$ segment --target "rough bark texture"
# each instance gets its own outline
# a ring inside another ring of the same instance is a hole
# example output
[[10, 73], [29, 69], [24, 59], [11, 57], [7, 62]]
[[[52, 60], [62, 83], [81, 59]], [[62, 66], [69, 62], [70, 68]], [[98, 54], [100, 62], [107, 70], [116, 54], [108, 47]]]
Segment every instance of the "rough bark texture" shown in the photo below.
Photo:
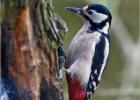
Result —
[[[9, 99], [10, 100], [63, 100], [63, 93], [60, 82], [59, 78], [61, 78], [61, 70], [65, 63], [63, 48], [62, 39], [65, 35], [67, 28], [63, 21], [54, 11], [51, 4], [51, 0], [4, 0], [4, 12], [2, 22], [2, 33], [1, 37], [2, 41], [1, 48], [1, 53], [2, 57], [1, 62], [1, 78], [0, 83], [1, 81], [1, 86], [4, 92], [5, 90]], [[0, 93], [2, 100], [2, 93]]]

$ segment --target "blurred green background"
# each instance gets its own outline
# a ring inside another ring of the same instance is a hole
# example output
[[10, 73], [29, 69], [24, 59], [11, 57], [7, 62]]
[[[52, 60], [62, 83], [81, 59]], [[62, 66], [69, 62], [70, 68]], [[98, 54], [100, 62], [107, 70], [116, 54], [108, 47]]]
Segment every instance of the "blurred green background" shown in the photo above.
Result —
[[[110, 30], [112, 40], [111, 55], [106, 69], [103, 75], [102, 80], [100, 85], [96, 91], [95, 95], [93, 96], [93, 100], [140, 100], [140, 73], [139, 75], [140, 67], [140, 45], [139, 24], [139, 0], [53, 0], [53, 4], [56, 12], [65, 20], [69, 29], [68, 34], [64, 42], [66, 52], [67, 50], [70, 42], [77, 31], [79, 30], [83, 23], [82, 19], [78, 16], [65, 10], [65, 7], [70, 6], [82, 7], [88, 4], [97, 3], [101, 3], [107, 6], [111, 10], [113, 18], [112, 25], [111, 29]], [[68, 100], [67, 88], [65, 78], [63, 83], [65, 100]]]

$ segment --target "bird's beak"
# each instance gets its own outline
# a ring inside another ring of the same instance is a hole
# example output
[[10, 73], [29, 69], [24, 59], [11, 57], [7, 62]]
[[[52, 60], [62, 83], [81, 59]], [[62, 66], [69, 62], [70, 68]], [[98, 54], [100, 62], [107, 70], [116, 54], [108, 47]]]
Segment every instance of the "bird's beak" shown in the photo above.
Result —
[[66, 7], [66, 9], [77, 14], [82, 15], [82, 9], [81, 8], [73, 7]]

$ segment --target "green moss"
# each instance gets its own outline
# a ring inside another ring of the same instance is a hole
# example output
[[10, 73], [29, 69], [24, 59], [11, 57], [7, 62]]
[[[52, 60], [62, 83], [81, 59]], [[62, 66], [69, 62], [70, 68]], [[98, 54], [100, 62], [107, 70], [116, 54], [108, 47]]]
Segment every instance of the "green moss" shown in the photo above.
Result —
[[8, 1], [10, 6], [12, 7], [19, 8], [27, 7], [29, 4], [29, 0], [6, 0]]

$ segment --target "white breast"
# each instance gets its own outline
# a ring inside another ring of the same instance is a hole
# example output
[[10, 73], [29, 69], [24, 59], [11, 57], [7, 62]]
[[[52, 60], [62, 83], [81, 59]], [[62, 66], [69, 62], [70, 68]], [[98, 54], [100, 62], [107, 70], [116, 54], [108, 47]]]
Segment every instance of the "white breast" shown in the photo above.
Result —
[[79, 80], [82, 86], [86, 86], [86, 85], [88, 82], [91, 71], [91, 68], [92, 60], [95, 50], [95, 46], [98, 42], [100, 38], [101, 34], [97, 32], [93, 32], [95, 33], [89, 33], [83, 34], [79, 36], [75, 37], [70, 46], [70, 48], [68, 54], [68, 63], [69, 61], [68, 65], [69, 67], [68, 71], [73, 79], [74, 76], [75, 77]]

